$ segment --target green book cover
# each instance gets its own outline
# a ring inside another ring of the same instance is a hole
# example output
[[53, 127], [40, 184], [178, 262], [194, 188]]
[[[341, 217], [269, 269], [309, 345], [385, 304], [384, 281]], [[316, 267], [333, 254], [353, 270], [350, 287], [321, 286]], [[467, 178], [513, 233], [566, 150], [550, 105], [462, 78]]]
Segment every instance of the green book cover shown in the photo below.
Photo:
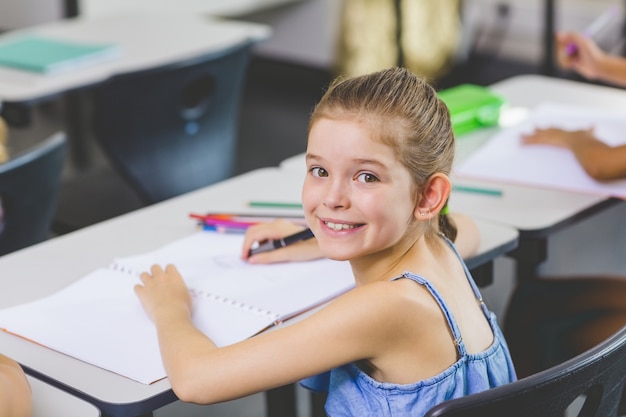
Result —
[[27, 36], [0, 42], [0, 65], [25, 70], [48, 74], [61, 72], [111, 59], [118, 55], [118, 48], [114, 45], [80, 43], [35, 36]]
[[481, 127], [493, 126], [498, 124], [501, 109], [505, 102], [504, 98], [496, 94], [487, 88], [472, 84], [463, 84], [441, 91], [437, 94], [447, 106], [450, 112], [454, 132], [458, 135], [469, 132]]

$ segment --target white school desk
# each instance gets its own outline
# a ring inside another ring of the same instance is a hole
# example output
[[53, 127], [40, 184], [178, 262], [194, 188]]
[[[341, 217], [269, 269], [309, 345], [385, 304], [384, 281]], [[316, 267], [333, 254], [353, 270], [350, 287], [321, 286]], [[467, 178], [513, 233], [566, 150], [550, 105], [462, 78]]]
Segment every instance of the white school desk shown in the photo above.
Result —
[[0, 35], [0, 43], [29, 33], [53, 39], [99, 44], [113, 44], [118, 46], [120, 53], [119, 57], [59, 73], [47, 75], [0, 66], [0, 110], [10, 126], [28, 126], [30, 122], [31, 107], [35, 104], [53, 98], [63, 97], [66, 103], [66, 118], [64, 127], [69, 140], [72, 160], [81, 169], [89, 164], [89, 150], [86, 140], [92, 136], [85, 122], [88, 112], [85, 108], [84, 97], [79, 96], [84, 90], [97, 85], [117, 75], [167, 66], [211, 56], [240, 45], [253, 44], [270, 37], [270, 27], [261, 24], [215, 19], [195, 14], [172, 10], [159, 12], [149, 11], [108, 14], [97, 17], [79, 17], [8, 32]]
[[164, 13], [144, 12], [109, 14], [92, 18], [82, 17], [67, 19], [28, 28], [7, 32], [0, 35], [0, 42], [28, 34], [33, 34], [58, 39], [77, 42], [115, 44], [120, 48], [121, 55], [114, 59], [53, 75], [47, 75], [13, 69], [0, 66], [0, 101], [4, 103], [25, 103], [32, 102], [51, 96], [102, 82], [115, 75], [172, 64], [184, 60], [214, 53], [237, 44], [262, 41], [270, 36], [270, 28], [265, 25], [243, 22], [212, 19], [195, 14], [175, 12]]
[[[549, 235], [620, 202], [619, 200], [595, 195], [589, 195], [558, 190], [457, 178], [452, 175], [453, 184], [482, 188], [498, 189], [502, 191], [502, 196], [492, 196], [475, 193], [453, 191], [450, 198], [451, 209], [462, 212], [476, 218], [480, 218], [516, 228], [520, 232], [519, 247], [512, 253], [517, 262], [517, 277], [534, 276], [536, 266], [547, 258], [547, 239]], [[619, 108], [626, 109], [626, 91], [620, 89], [538, 75], [521, 75], [490, 85], [491, 89], [505, 97], [510, 109], [504, 114], [512, 117], [522, 111], [528, 111], [544, 101], [556, 102], [614, 110]], [[469, 154], [487, 141], [496, 132], [498, 128], [488, 128], [458, 137], [456, 163], [462, 162]], [[302, 153], [283, 161], [280, 165], [283, 169], [301, 172], [305, 169]]]
[[64, 391], [60, 389], [31, 376], [27, 375], [27, 378], [30, 384], [32, 392], [32, 417], [98, 417], [102, 414], [95, 406]]
[[[0, 264], [0, 309], [34, 300], [53, 293], [79, 279], [95, 269], [107, 265], [115, 258], [146, 252], [195, 231], [195, 222], [187, 216], [192, 212], [221, 211], [225, 212], [270, 213], [266, 210], [248, 208], [248, 202], [252, 200], [299, 201], [302, 178], [274, 167], [256, 170], [181, 196], [124, 215], [1, 257]], [[166, 379], [147, 386], [6, 333], [0, 332], [0, 345], [5, 354], [15, 359], [38, 377], [94, 404], [107, 416], [135, 416], [146, 414], [176, 400]], [[475, 262], [480, 262], [483, 256], [499, 256], [498, 248], [508, 250], [516, 244], [517, 232], [512, 228], [501, 226], [484, 221], [477, 221], [482, 234], [491, 238], [484, 240]], [[271, 210], [276, 215], [293, 214], [293, 209]]]
[[78, 0], [77, 3], [79, 14], [85, 16], [95, 16], [115, 10], [130, 10], [143, 11], [155, 8], [162, 11], [181, 10], [192, 12], [217, 16], [234, 17], [263, 11], [276, 7], [280, 7], [304, 1], [302, 0], [212, 0], [208, 1], [186, 0], [164, 0], [156, 2], [152, 0]]

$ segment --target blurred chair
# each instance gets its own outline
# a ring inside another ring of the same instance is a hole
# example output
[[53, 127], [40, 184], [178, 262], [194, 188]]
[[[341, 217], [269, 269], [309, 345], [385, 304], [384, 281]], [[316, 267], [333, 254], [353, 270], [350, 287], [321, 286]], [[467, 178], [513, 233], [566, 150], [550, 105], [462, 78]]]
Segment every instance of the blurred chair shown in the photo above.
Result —
[[64, 133], [57, 133], [42, 142], [35, 147], [22, 152], [0, 166], [0, 201], [2, 205], [2, 220], [0, 220], [0, 256], [48, 239], [50, 235], [51, 223], [56, 210], [66, 149], [66, 139]]
[[[606, 417], [624, 415], [625, 410], [617, 410], [625, 404], [623, 396], [626, 377], [626, 325], [616, 333], [595, 347], [578, 356], [560, 364], [512, 383], [475, 394], [441, 403], [430, 410], [424, 417], [471, 417], [475, 416], [488, 417], [519, 417], [523, 416], [544, 417], [584, 416]], [[577, 414], [573, 414], [577, 407], [568, 408], [577, 399], [584, 401]]]
[[247, 42], [207, 55], [153, 69], [119, 75], [94, 89], [93, 126], [95, 138], [113, 166], [136, 192], [146, 205], [158, 202], [230, 177], [234, 172], [238, 116], [250, 51], [251, 43]]
[[95, 139], [99, 149], [92, 149], [102, 158], [86, 170], [80, 171], [64, 182], [53, 230], [59, 234], [64, 234], [125, 213], [211, 184], [229, 177], [234, 173], [235, 165], [238, 119], [252, 41], [228, 47], [207, 55], [192, 58], [162, 66], [118, 75], [84, 93], [82, 106], [86, 114], [85, 128], [94, 135], [82, 139], [86, 141]]

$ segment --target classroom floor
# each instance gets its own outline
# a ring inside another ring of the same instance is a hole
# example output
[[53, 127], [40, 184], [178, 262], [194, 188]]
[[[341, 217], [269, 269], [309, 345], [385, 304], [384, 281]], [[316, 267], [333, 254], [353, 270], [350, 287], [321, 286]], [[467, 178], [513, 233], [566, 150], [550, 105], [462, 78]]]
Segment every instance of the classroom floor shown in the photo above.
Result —
[[[305, 150], [308, 115], [332, 76], [328, 72], [260, 59], [254, 59], [250, 66], [240, 119], [237, 164], [237, 172], [241, 173], [260, 167], [277, 165], [281, 160]], [[57, 220], [64, 221], [72, 219], [86, 224], [138, 208], [140, 204], [132, 192], [113, 171], [92, 143], [92, 161], [88, 169], [78, 170], [69, 163], [65, 170], [63, 193]], [[487, 85], [513, 75], [537, 72], [537, 68], [527, 64], [497, 60], [492, 57], [473, 56], [470, 62], [456, 69], [437, 83], [439, 89], [465, 82]], [[178, 402], [158, 410], [154, 413], [156, 417], [193, 416], [232, 417], [264, 416], [265, 405], [263, 393], [231, 402], [201, 407]], [[13, 151], [59, 128], [61, 124], [62, 104], [50, 103], [36, 109], [32, 126], [25, 130], [14, 129], [10, 137]], [[305, 392], [298, 390], [299, 417], [308, 417], [310, 409]]]

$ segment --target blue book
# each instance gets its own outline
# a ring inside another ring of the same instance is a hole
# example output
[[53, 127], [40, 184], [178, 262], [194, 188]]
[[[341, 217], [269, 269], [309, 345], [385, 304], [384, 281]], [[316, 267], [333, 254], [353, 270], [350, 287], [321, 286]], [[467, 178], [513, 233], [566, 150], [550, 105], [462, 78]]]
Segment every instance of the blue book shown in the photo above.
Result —
[[107, 44], [92, 44], [61, 40], [31, 35], [0, 42], [0, 66], [12, 67], [18, 69], [48, 74], [57, 73], [66, 71], [112, 59], [119, 55], [119, 50], [115, 45]]

